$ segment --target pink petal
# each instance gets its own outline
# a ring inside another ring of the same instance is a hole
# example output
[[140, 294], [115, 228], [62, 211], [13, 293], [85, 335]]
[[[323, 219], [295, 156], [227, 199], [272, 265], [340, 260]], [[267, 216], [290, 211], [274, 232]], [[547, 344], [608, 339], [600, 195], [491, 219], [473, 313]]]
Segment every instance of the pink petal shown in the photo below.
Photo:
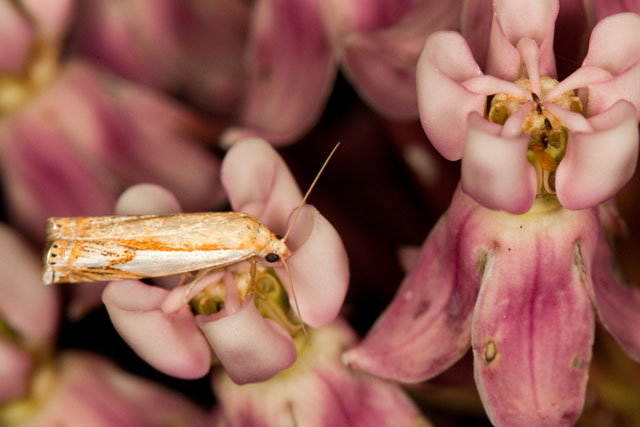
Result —
[[632, 13], [625, 13], [606, 18], [599, 22], [593, 30], [590, 41], [588, 54], [584, 61], [583, 66], [593, 66], [602, 68], [616, 77], [606, 82], [590, 85], [588, 89], [587, 116], [594, 115], [608, 108], [620, 99], [624, 99], [632, 103], [636, 109], [637, 119], [640, 119], [640, 16]]
[[[411, 0], [325, 0], [325, 6], [327, 13], [327, 25], [340, 36], [350, 32], [367, 32], [380, 30], [389, 27], [403, 18], [411, 9], [412, 5], [415, 1]], [[425, 1], [419, 0], [420, 3]]]
[[489, 42], [490, 31], [493, 18], [493, 0], [476, 0], [472, 1], [464, 1], [461, 16], [461, 32], [467, 41], [475, 59], [479, 66], [484, 68]]
[[116, 215], [137, 215], [160, 214], [167, 214], [181, 212], [181, 208], [178, 201], [172, 193], [163, 187], [153, 184], [139, 184], [131, 187], [121, 194], [116, 203], [115, 209]]
[[29, 23], [20, 14], [15, 6], [9, 2], [2, 2], [0, 5], [0, 53], [0, 72], [5, 73], [19, 72], [27, 60], [30, 53], [30, 49], [34, 38], [34, 32]]
[[28, 420], [31, 426], [121, 426], [125, 427], [165, 425], [169, 422], [181, 425], [204, 427], [209, 425], [209, 415], [179, 394], [149, 380], [136, 377], [121, 370], [105, 359], [95, 356], [79, 353], [65, 353], [59, 361], [55, 387], [38, 408], [37, 414]]
[[486, 411], [494, 425], [532, 426], [539, 425], [569, 426], [574, 424], [580, 414], [584, 400], [594, 334], [594, 313], [583, 283], [588, 280], [587, 272], [594, 253], [598, 230], [597, 210], [574, 212], [560, 209], [543, 215], [504, 218], [500, 222], [502, 230], [489, 256], [473, 318], [472, 340], [476, 382]]
[[0, 338], [0, 377], [2, 380], [0, 383], [0, 405], [11, 399], [20, 397], [27, 393], [29, 387], [30, 375], [33, 365], [31, 357], [16, 345]]
[[[534, 168], [527, 160], [527, 155], [529, 136], [520, 134], [516, 137], [507, 137], [500, 134], [502, 126], [492, 123], [475, 113], [471, 113], [468, 120], [468, 131], [464, 149], [462, 164], [462, 187], [463, 191], [485, 207], [496, 210], [504, 210], [511, 213], [520, 214], [527, 212], [535, 200], [537, 180]], [[524, 106], [520, 109], [528, 114], [529, 109]]]
[[614, 196], [622, 186], [628, 182], [635, 170], [638, 154], [638, 129], [635, 109], [627, 101], [619, 101], [613, 107], [588, 120], [596, 131], [589, 133], [570, 133], [566, 154], [559, 166], [556, 175], [556, 187], [560, 203], [568, 209], [584, 209], [598, 204]]
[[53, 335], [57, 330], [59, 318], [59, 303], [57, 290], [52, 287], [47, 287], [42, 284], [40, 258], [16, 232], [4, 225], [0, 225], [0, 253], [5, 254], [0, 260], [0, 317], [11, 328], [29, 345], [45, 345], [47, 341], [53, 339]]
[[640, 13], [640, 3], [633, 0], [594, 0], [590, 2], [594, 10], [594, 18], [596, 22], [602, 20], [604, 17], [623, 12], [631, 12]]
[[245, 103], [241, 116], [239, 129], [232, 129], [222, 137], [224, 144], [229, 145], [245, 134], [245, 128], [275, 144], [283, 144], [294, 141], [315, 123], [323, 109], [336, 73], [335, 60], [322, 18], [321, 3], [317, 0], [262, 0], [255, 5], [248, 50], [248, 78]]
[[210, 347], [195, 324], [193, 315], [186, 305], [173, 312], [165, 312], [160, 308], [170, 293], [166, 290], [146, 285], [137, 280], [111, 282], [104, 290], [103, 300], [113, 324], [118, 332], [137, 354], [155, 368], [167, 374], [180, 378], [200, 378], [209, 371], [211, 362]]
[[417, 68], [417, 79], [418, 101], [422, 126], [435, 148], [448, 160], [457, 160], [462, 156], [464, 137], [466, 133], [466, 119], [469, 113], [473, 111], [480, 113], [484, 112], [486, 101], [486, 95], [469, 91], [462, 85], [466, 80], [483, 75], [461, 35], [454, 32], [438, 32], [431, 35], [427, 40]]
[[263, 318], [255, 306], [251, 298], [243, 308], [233, 314], [211, 320], [211, 316], [197, 316], [195, 320], [211, 345], [230, 378], [237, 384], [242, 384], [265, 381], [292, 365], [296, 359], [296, 348], [290, 336], [282, 327], [272, 320]]
[[384, 115], [396, 119], [416, 118], [418, 111], [416, 92], [416, 68], [419, 56], [424, 46], [427, 36], [435, 31], [453, 29], [458, 26], [461, 4], [460, 0], [449, 2], [428, 0], [418, 2], [410, 8], [395, 22], [380, 30], [365, 32], [352, 32], [343, 38], [343, 64], [347, 76], [354, 84], [364, 98]]
[[302, 355], [286, 373], [263, 383], [238, 386], [221, 373], [214, 378], [213, 386], [225, 417], [231, 426], [265, 426], [288, 425], [293, 418], [298, 425], [308, 427], [341, 426], [367, 427], [371, 426], [392, 427], [398, 426], [429, 425], [408, 397], [394, 384], [361, 374], [345, 368], [340, 360], [342, 350], [354, 344], [355, 336], [345, 322], [337, 322], [329, 326], [311, 332], [309, 344], [301, 349]]
[[465, 354], [470, 345], [471, 317], [482, 274], [484, 246], [488, 246], [492, 242], [481, 242], [486, 231], [483, 223], [476, 218], [478, 212], [492, 212], [482, 208], [458, 188], [449, 210], [437, 224], [425, 241], [418, 263], [405, 279], [391, 304], [376, 322], [363, 341], [356, 347], [344, 354], [344, 361], [351, 366], [383, 377], [405, 382], [419, 382], [434, 376], [449, 367]]
[[266, 141], [258, 139], [245, 139], [234, 145], [228, 152], [223, 161], [221, 169], [221, 179], [230, 201], [233, 210], [250, 213], [260, 218], [262, 222], [274, 232], [284, 234], [290, 212], [299, 205], [302, 199], [302, 195], [290, 171], [282, 159], [277, 153]]
[[[315, 327], [323, 326], [333, 321], [336, 317], [343, 303], [349, 283], [349, 268], [347, 254], [339, 234], [327, 220], [311, 205], [305, 205], [302, 209], [294, 226], [287, 242], [289, 248], [293, 251], [291, 256], [286, 259], [290, 272], [302, 319], [305, 323]], [[283, 267], [276, 267], [280, 279], [287, 288], [291, 307], [296, 307], [287, 274]]]
[[48, 0], [46, 3], [39, 0], [22, 0], [21, 3], [31, 16], [37, 22], [37, 26], [42, 35], [49, 37], [58, 38], [63, 37], [67, 29], [76, 1], [74, 0]]
[[555, 76], [555, 61], [553, 52], [554, 25], [558, 12], [558, 2], [553, 0], [532, 2], [524, 0], [494, 0], [494, 17], [491, 30], [486, 69], [487, 73], [511, 82], [521, 77], [520, 70], [521, 58], [515, 47], [520, 39], [527, 38], [534, 40], [540, 50], [540, 60], [539, 69], [541, 75]]
[[601, 235], [595, 256], [592, 277], [593, 281], [586, 282], [593, 303], [597, 311], [599, 319], [629, 356], [640, 362], [640, 331], [637, 327], [640, 321], [640, 290], [633, 284], [626, 283], [620, 279], [619, 274], [615, 269], [615, 259], [605, 237]]

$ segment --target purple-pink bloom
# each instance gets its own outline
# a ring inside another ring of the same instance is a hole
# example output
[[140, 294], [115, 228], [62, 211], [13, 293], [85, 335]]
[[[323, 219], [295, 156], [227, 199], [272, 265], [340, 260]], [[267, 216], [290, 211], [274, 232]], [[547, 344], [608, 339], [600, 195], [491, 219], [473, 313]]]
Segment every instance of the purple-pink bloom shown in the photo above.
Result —
[[[640, 321], [640, 292], [616, 280], [611, 265], [612, 255], [600, 223], [615, 224], [611, 210], [599, 215], [598, 204], [612, 197], [634, 172], [638, 150], [640, 16], [625, 13], [602, 20], [594, 29], [588, 54], [581, 68], [562, 82], [554, 82], [553, 24], [559, 8], [557, 2], [496, 2], [486, 65], [488, 73], [484, 76], [461, 35], [450, 32], [435, 33], [427, 41], [417, 70], [422, 124], [437, 149], [448, 159], [462, 159], [462, 179], [448, 210], [426, 239], [418, 260], [391, 303], [362, 343], [344, 356], [353, 367], [401, 381], [416, 382], [431, 378], [451, 366], [473, 347], [475, 380], [488, 416], [495, 425], [573, 425], [582, 410], [591, 355], [596, 313], [605, 327], [634, 359], [640, 359], [640, 338], [633, 326]], [[487, 95], [492, 97], [487, 109]]]
[[[146, 285], [138, 281], [111, 282], [105, 290], [103, 298], [115, 327], [121, 335], [138, 354], [156, 368], [170, 375], [187, 378], [199, 377], [208, 372], [211, 364], [211, 348], [234, 382], [243, 383], [267, 380], [296, 361], [296, 349], [291, 336], [301, 333], [300, 326], [288, 318], [288, 312], [299, 307], [302, 321], [313, 326], [324, 326], [335, 319], [345, 297], [348, 280], [348, 267], [346, 253], [337, 231], [311, 206], [304, 206], [286, 242], [293, 253], [286, 259], [293, 281], [297, 304], [283, 267], [275, 267], [277, 279], [260, 263], [257, 268], [257, 289], [251, 288], [249, 267], [246, 263], [206, 276], [190, 291], [191, 306], [184, 305], [185, 287], [178, 287], [171, 291]], [[288, 168], [272, 147], [266, 141], [251, 139], [235, 144], [222, 163], [222, 180], [234, 209], [255, 215], [265, 225], [275, 233], [285, 234], [292, 212], [301, 202], [302, 196]], [[151, 202], [167, 206], [159, 193]], [[137, 197], [131, 197], [127, 208], [134, 208]]]
[[348, 369], [341, 362], [341, 353], [344, 348], [354, 345], [357, 337], [346, 323], [340, 320], [322, 328], [310, 330], [309, 344], [301, 347], [298, 359], [294, 365], [267, 382], [238, 386], [222, 370], [213, 377], [213, 388], [219, 400], [221, 417], [229, 427], [256, 426], [296, 425], [315, 427], [338, 426], [426, 426], [430, 425], [411, 401], [397, 385]]

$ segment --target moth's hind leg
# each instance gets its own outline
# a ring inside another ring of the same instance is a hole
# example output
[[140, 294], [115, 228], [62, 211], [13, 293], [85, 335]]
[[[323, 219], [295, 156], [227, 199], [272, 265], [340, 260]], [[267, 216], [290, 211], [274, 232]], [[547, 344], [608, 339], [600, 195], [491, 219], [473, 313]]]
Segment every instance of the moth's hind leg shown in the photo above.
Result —
[[181, 279], [179, 286], [183, 286], [190, 278], [192, 280], [188, 287], [185, 291], [184, 297], [184, 301], [185, 305], [189, 305], [190, 297], [191, 292], [195, 286], [202, 278], [215, 271], [220, 270], [220, 267], [211, 267], [203, 269], [191, 272], [184, 273]]

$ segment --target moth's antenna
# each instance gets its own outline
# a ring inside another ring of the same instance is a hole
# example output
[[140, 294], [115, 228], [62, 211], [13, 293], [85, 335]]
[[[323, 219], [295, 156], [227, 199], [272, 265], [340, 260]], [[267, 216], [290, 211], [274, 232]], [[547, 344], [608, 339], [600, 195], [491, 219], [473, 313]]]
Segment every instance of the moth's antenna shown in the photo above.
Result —
[[285, 269], [287, 273], [291, 290], [293, 297], [297, 314], [301, 323], [302, 329], [304, 334], [308, 339], [308, 334], [306, 330], [304, 322], [302, 318], [300, 310], [293, 283], [291, 275], [285, 260], [281, 257], [281, 262]]
[[329, 155], [320, 169], [306, 193], [303, 198], [294, 215], [293, 219], [288, 228], [284, 236], [281, 240], [284, 244], [295, 223], [302, 208], [320, 176], [329, 162], [335, 152], [341, 143], [342, 142], [338, 142]]

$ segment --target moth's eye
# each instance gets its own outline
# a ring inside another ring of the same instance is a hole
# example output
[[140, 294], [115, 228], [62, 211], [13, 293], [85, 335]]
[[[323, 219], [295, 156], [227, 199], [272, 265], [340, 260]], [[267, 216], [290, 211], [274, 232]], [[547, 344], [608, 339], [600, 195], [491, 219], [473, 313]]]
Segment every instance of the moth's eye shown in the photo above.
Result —
[[279, 255], [273, 252], [269, 252], [265, 257], [266, 261], [272, 263], [276, 262], [280, 259]]

